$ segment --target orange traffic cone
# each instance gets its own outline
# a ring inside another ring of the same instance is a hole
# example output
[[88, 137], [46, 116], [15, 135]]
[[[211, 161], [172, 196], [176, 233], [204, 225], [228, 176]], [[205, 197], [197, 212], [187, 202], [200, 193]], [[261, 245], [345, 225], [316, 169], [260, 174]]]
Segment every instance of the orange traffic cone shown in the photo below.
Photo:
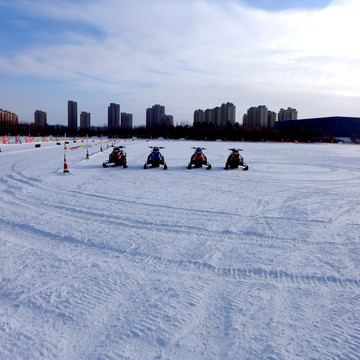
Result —
[[88, 146], [87, 148], [86, 159], [90, 159], [89, 158]]
[[63, 172], [65, 173], [69, 173], [69, 171], [66, 159], [66, 155], [64, 153], [64, 168]]

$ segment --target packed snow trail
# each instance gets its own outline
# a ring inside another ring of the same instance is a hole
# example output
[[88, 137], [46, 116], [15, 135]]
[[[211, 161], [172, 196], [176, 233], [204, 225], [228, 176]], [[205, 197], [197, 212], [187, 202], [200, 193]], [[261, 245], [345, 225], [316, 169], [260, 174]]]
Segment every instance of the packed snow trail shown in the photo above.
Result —
[[[359, 359], [360, 349], [360, 237], [360, 171], [359, 167], [360, 147], [355, 145], [246, 143], [171, 141], [137, 141], [120, 142], [126, 147], [129, 168], [102, 168], [111, 150], [90, 149], [90, 159], [85, 159], [85, 149], [66, 151], [70, 174], [63, 174], [63, 147], [51, 143], [36, 149], [28, 145], [2, 146], [0, 174], [0, 359], [350, 359]], [[163, 153], [169, 169], [142, 169], [150, 146], [164, 145]], [[185, 169], [193, 150], [190, 146], [203, 146], [213, 169]], [[249, 170], [223, 170], [230, 147], [241, 147]]]

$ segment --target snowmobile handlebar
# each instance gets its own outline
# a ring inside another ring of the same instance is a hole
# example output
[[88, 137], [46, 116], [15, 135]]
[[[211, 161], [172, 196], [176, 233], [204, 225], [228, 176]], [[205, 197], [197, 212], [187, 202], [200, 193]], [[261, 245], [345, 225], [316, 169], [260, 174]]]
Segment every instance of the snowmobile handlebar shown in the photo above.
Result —
[[[156, 147], [157, 146], [147, 146], [152, 149]], [[165, 148], [160, 146], [159, 148], [159, 146], [156, 148], [163, 149]]]
[[242, 149], [229, 148], [228, 150], [232, 151], [236, 150], [241, 151], [245, 151]]
[[[190, 147], [193, 149], [197, 149], [199, 147]], [[201, 147], [202, 150], [208, 150], [205, 148]]]

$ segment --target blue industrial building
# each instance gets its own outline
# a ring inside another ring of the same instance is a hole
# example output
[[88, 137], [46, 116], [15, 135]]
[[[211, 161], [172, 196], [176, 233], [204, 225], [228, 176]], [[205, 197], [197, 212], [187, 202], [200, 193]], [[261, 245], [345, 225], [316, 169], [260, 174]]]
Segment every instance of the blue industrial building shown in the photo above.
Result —
[[290, 128], [301, 130], [305, 130], [311, 133], [316, 136], [348, 137], [360, 134], [360, 117], [351, 117], [333, 116], [335, 117], [311, 118], [307, 119], [293, 120], [277, 121], [275, 124], [275, 128], [281, 129]]

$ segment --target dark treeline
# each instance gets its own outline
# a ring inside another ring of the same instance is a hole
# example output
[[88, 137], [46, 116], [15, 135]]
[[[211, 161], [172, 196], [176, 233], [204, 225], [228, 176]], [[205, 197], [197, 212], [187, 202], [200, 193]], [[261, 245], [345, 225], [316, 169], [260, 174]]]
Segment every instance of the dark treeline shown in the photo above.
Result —
[[262, 141], [317, 142], [335, 142], [334, 137], [310, 132], [307, 127], [299, 127], [294, 124], [287, 128], [278, 129], [276, 128], [265, 128], [241, 126], [237, 123], [233, 125], [229, 123], [224, 127], [215, 127], [212, 123], [208, 124], [181, 125], [168, 127], [160, 127], [148, 129], [144, 126], [136, 127], [132, 129], [119, 129], [110, 131], [105, 127], [92, 127], [89, 129], [82, 129], [76, 130], [60, 125], [49, 125], [45, 127], [40, 127], [34, 124], [26, 124], [22, 123], [15, 127], [9, 128], [0, 128], [0, 135], [4, 136], [8, 135], [15, 136], [64, 136], [65, 134], [70, 137], [77, 136], [83, 137], [87, 136], [132, 138], [130, 137], [147, 138], [156, 138], [161, 137], [173, 139], [179, 139], [181, 138], [199, 140], [216, 140], [218, 139], [232, 141]]

